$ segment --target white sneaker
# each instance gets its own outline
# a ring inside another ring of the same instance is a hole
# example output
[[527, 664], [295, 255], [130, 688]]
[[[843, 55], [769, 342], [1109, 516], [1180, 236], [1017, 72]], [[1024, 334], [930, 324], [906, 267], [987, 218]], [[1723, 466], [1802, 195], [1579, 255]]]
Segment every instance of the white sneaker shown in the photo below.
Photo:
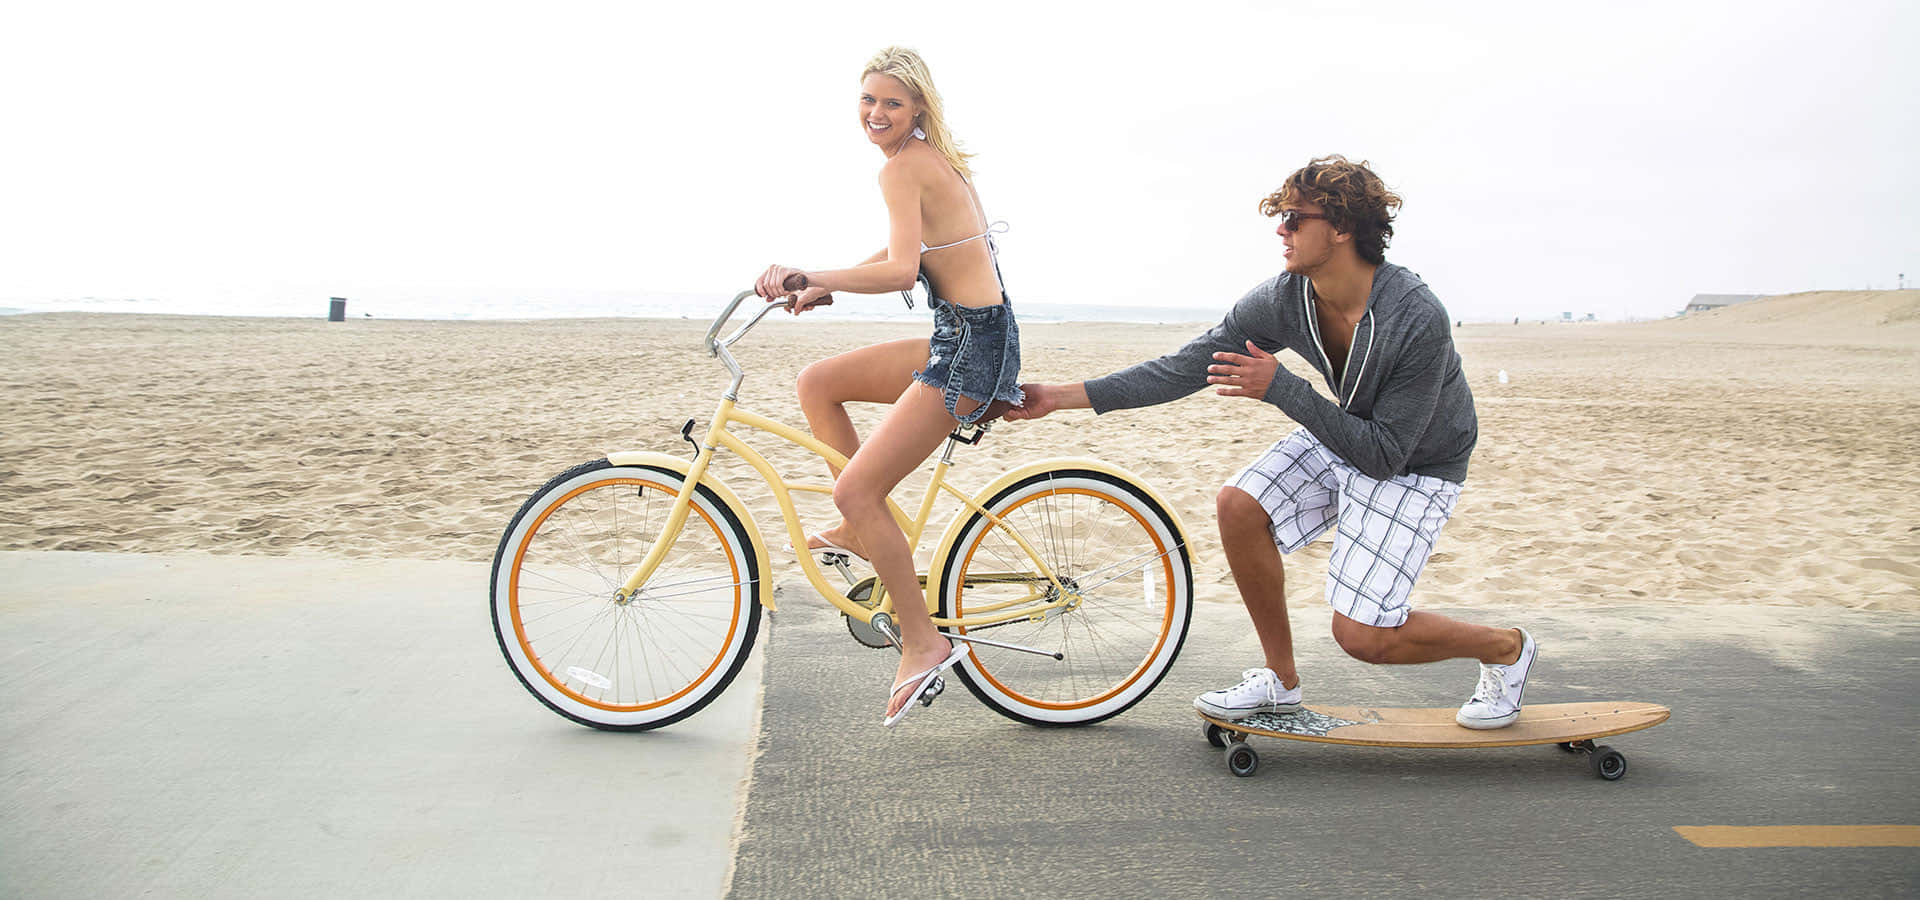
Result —
[[1506, 665], [1480, 665], [1480, 679], [1472, 698], [1463, 705], [1455, 717], [1461, 726], [1473, 729], [1494, 729], [1509, 725], [1517, 719], [1521, 708], [1527, 677], [1537, 657], [1537, 646], [1533, 638], [1523, 629], [1517, 629], [1522, 633], [1523, 645], [1517, 662]]
[[1292, 689], [1284, 688], [1280, 679], [1271, 669], [1261, 667], [1243, 671], [1243, 681], [1234, 687], [1204, 693], [1195, 699], [1194, 706], [1201, 711], [1218, 718], [1237, 721], [1261, 712], [1288, 713], [1297, 711], [1301, 707], [1302, 691], [1298, 685]]

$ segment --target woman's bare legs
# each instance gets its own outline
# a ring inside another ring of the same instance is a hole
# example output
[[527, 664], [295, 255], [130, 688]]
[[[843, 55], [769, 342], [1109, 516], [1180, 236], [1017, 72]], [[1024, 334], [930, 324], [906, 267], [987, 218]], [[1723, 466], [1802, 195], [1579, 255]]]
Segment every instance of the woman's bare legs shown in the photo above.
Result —
[[[893, 403], [912, 382], [912, 373], [926, 362], [929, 342], [924, 338], [909, 338], [872, 345], [820, 360], [804, 368], [797, 379], [797, 393], [812, 435], [851, 459], [862, 445], [844, 405], [848, 402]], [[860, 542], [842, 522], [819, 532], [818, 536], [868, 556]], [[829, 466], [836, 479], [842, 474]]]
[[[884, 503], [889, 492], [912, 470], [925, 461], [951, 430], [955, 421], [945, 408], [942, 392], [918, 382], [911, 382], [834, 483], [834, 498], [847, 526], [859, 540], [891, 600], [904, 647], [895, 682], [941, 663], [952, 647], [932, 623], [909, 545]], [[888, 715], [893, 714], [913, 698], [910, 691], [899, 691], [889, 700]], [[959, 410], [965, 414], [974, 404], [964, 400]]]

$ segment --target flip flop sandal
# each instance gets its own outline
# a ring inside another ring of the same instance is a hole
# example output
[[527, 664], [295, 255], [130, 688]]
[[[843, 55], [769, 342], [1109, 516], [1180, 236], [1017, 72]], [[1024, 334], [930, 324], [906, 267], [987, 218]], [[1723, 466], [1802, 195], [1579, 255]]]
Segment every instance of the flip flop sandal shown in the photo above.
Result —
[[[855, 552], [817, 534], [809, 535], [809, 542], [816, 539], [825, 546], [805, 548], [807, 553], [831, 553], [842, 554], [865, 565], [871, 566], [870, 562], [863, 556]], [[796, 553], [801, 552], [789, 544], [787, 549]]]
[[918, 706], [930, 705], [934, 698], [944, 691], [945, 683], [940, 674], [959, 662], [968, 652], [968, 648], [964, 643], [953, 647], [948, 657], [939, 664], [895, 684], [889, 694], [889, 700], [904, 687], [913, 686], [912, 699], [896, 713], [885, 718], [883, 724], [887, 727], [892, 727]]

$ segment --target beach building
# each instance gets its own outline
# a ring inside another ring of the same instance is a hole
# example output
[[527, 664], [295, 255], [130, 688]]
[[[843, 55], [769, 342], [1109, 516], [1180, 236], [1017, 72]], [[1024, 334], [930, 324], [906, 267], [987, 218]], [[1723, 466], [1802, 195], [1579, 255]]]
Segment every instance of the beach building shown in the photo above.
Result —
[[1732, 294], [1696, 294], [1682, 312], [1687, 314], [1709, 310], [1759, 299], [1766, 295]]

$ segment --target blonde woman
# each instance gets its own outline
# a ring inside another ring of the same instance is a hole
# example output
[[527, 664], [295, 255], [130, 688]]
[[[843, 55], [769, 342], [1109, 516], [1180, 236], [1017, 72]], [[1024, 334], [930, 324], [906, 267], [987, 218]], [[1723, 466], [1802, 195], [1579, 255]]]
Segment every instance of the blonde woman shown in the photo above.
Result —
[[[940, 634], [931, 621], [908, 544], [884, 504], [889, 491], [932, 453], [957, 422], [983, 421], [1020, 402], [1018, 329], [999, 275], [986, 218], [966, 160], [943, 120], [941, 101], [924, 61], [912, 50], [892, 46], [876, 55], [862, 71], [858, 107], [860, 128], [885, 157], [878, 176], [890, 223], [886, 247], [853, 267], [819, 271], [772, 265], [758, 279], [755, 291], [769, 302], [793, 298], [792, 312], [802, 313], [835, 291], [870, 294], [909, 290], [916, 281], [924, 284], [935, 322], [931, 340], [906, 339], [869, 346], [814, 363], [801, 372], [797, 386], [802, 409], [815, 436], [850, 458], [845, 470], [836, 473], [833, 497], [843, 522], [811, 538], [809, 549], [839, 549], [868, 560], [893, 600], [903, 647], [884, 722], [890, 727], [907, 714], [939, 675], [967, 652]], [[851, 401], [894, 404], [863, 443], [843, 405]]]

